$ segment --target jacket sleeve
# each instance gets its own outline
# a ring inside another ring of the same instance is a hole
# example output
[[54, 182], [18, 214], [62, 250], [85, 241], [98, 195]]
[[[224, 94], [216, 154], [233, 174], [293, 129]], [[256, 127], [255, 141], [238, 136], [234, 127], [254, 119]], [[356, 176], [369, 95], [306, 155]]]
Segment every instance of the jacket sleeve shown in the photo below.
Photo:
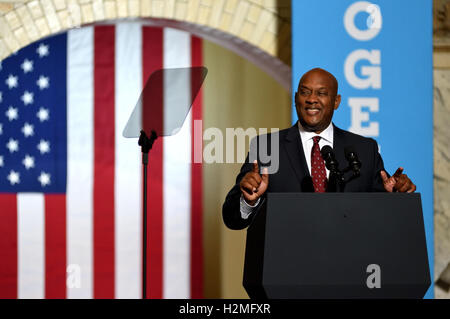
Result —
[[240, 207], [241, 192], [240, 187], [240, 182], [245, 175], [253, 169], [253, 159], [256, 159], [261, 167], [262, 167], [258, 153], [259, 145], [261, 136], [252, 139], [250, 143], [249, 152], [243, 165], [236, 179], [236, 183], [229, 192], [226, 197], [222, 209], [222, 215], [225, 225], [229, 228], [235, 230], [243, 229], [247, 227], [251, 224], [254, 217], [262, 206], [265, 200], [265, 195], [263, 195], [258, 205], [252, 209], [252, 213], [246, 219], [242, 218]]

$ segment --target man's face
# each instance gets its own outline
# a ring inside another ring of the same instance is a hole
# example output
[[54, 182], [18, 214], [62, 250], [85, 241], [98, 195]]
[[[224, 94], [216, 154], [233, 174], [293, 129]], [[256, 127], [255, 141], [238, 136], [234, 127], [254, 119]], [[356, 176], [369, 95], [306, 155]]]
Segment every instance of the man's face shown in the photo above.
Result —
[[295, 96], [297, 114], [301, 123], [305, 130], [319, 133], [326, 129], [331, 122], [334, 111], [339, 107], [340, 99], [340, 95], [337, 95], [337, 87], [336, 83], [330, 74], [322, 70], [313, 70], [305, 74], [300, 81], [298, 91]]

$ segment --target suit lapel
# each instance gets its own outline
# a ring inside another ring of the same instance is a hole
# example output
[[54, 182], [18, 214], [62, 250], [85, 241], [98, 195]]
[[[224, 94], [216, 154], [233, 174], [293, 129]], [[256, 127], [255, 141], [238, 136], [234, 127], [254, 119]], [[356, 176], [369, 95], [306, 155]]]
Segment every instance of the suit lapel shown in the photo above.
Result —
[[292, 167], [300, 183], [302, 183], [305, 176], [309, 176], [309, 169], [308, 169], [299, 132], [297, 124], [296, 124], [290, 128], [286, 136], [286, 140], [285, 147]]

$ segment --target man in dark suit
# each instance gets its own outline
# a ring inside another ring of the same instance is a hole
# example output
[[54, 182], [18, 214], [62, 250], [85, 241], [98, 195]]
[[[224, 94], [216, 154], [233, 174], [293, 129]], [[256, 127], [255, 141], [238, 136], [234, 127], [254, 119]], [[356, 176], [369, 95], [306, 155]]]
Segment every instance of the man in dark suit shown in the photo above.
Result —
[[292, 127], [278, 132], [279, 150], [279, 161], [278, 170], [269, 176], [267, 167], [260, 171], [258, 162], [249, 163], [248, 157], [236, 179], [236, 184], [227, 195], [223, 208], [223, 221], [230, 229], [243, 229], [249, 225], [255, 213], [261, 205], [267, 192], [325, 192], [332, 185], [329, 181], [330, 173], [326, 168], [320, 153], [320, 149], [327, 145], [332, 147], [337, 161], [341, 165], [346, 162], [344, 151], [345, 147], [351, 147], [357, 154], [362, 164], [359, 177], [348, 182], [345, 187], [344, 192], [414, 192], [416, 187], [403, 171], [401, 167], [390, 177], [385, 171], [382, 158], [379, 153], [377, 144], [375, 140], [342, 130], [332, 124], [333, 113], [339, 106], [342, 97], [338, 94], [338, 82], [332, 74], [322, 69], [317, 68], [309, 71], [302, 76], [295, 97], [295, 102], [299, 121]]

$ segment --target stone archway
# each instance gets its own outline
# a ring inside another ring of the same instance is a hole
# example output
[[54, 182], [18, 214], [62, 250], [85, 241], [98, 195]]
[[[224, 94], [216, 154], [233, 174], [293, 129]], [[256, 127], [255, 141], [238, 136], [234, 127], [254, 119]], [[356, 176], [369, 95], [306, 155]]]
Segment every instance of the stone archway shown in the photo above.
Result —
[[33, 42], [50, 35], [62, 32], [74, 27], [123, 19], [145, 19], [154, 24], [182, 29], [217, 43], [231, 50], [253, 62], [282, 84], [286, 89], [290, 88], [291, 29], [290, 20], [290, 0], [0, 0], [0, 60]]

